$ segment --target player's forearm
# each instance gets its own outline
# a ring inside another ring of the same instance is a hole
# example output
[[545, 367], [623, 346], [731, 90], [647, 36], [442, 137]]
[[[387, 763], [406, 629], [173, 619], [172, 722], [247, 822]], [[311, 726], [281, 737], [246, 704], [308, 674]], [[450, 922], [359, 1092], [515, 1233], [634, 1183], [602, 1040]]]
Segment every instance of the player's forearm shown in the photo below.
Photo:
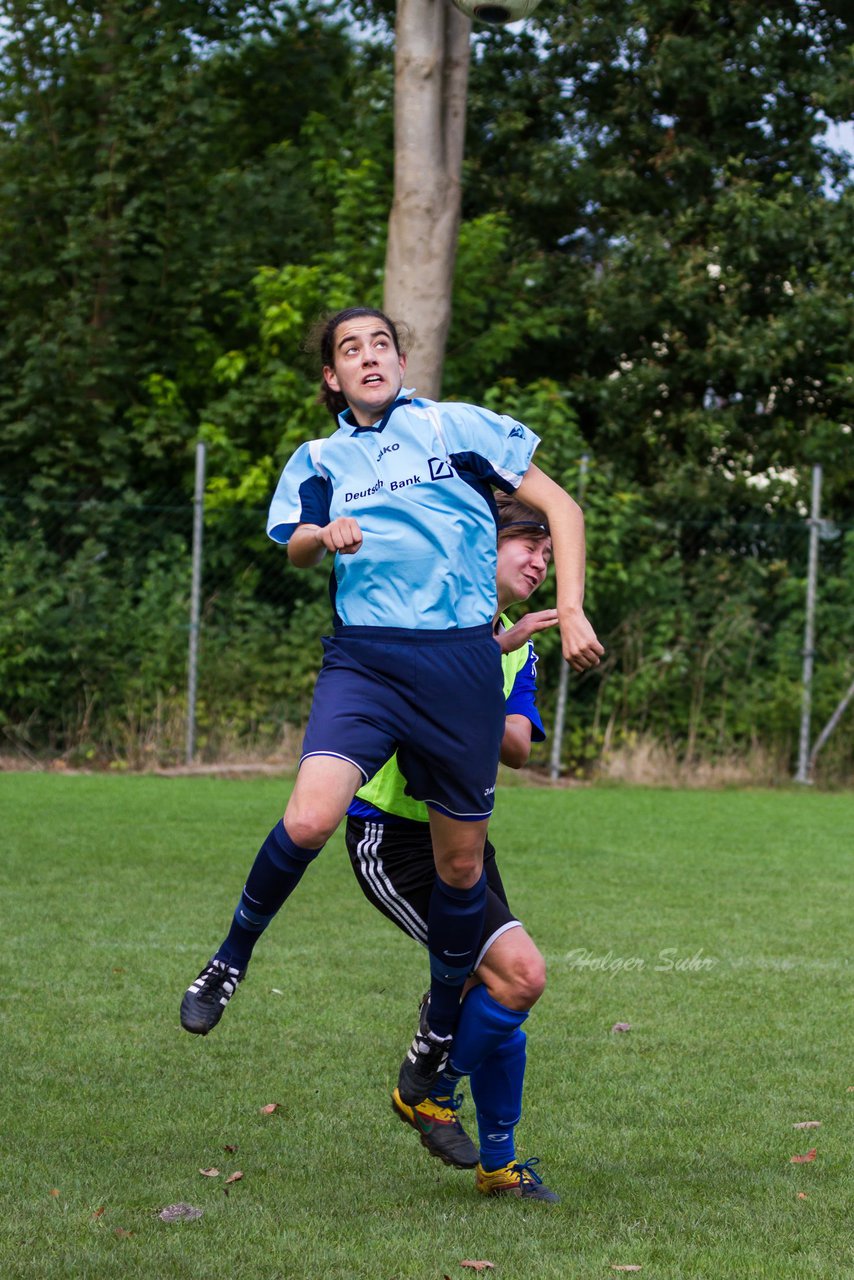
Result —
[[536, 467], [531, 465], [516, 493], [522, 501], [540, 511], [547, 517], [551, 535], [557, 587], [557, 609], [564, 657], [577, 672], [585, 671], [598, 664], [604, 651], [583, 611], [585, 568], [585, 547], [583, 514], [573, 499]]
[[581, 613], [583, 609], [586, 555], [583, 512], [568, 493], [532, 464], [516, 491], [517, 497], [523, 502], [541, 512], [547, 519], [552, 541], [553, 560], [555, 567], [558, 615], [562, 617]]
[[287, 547], [289, 561], [295, 567], [311, 567], [319, 563], [326, 554], [326, 549], [321, 539], [321, 530], [319, 526], [307, 524], [299, 525], [289, 540]]

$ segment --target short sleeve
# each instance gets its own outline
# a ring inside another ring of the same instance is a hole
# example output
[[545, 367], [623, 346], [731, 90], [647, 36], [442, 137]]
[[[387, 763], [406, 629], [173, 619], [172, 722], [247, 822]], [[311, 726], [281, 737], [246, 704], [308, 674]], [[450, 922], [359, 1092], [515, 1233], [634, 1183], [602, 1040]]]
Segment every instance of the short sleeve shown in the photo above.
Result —
[[505, 702], [505, 715], [519, 714], [529, 719], [532, 725], [532, 741], [537, 742], [543, 741], [546, 736], [544, 728], [536, 702], [536, 672], [537, 656], [531, 641], [529, 641], [526, 661], [517, 674], [512, 688]]
[[451, 462], [456, 470], [508, 492], [514, 492], [528, 470], [540, 438], [523, 424], [510, 417], [496, 414], [479, 406], [460, 403], [446, 404], [439, 404], [443, 439]]
[[290, 458], [279, 479], [268, 513], [267, 533], [270, 538], [281, 544], [287, 543], [300, 523], [308, 523], [322, 526], [329, 523], [330, 501], [330, 482], [319, 458], [319, 441], [302, 444]]

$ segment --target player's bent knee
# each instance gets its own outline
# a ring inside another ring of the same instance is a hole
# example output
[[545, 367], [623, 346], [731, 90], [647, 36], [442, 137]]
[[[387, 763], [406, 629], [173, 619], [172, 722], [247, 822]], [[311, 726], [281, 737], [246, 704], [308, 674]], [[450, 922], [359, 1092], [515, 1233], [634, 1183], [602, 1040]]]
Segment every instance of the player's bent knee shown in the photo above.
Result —
[[513, 976], [513, 984], [516, 992], [517, 998], [524, 1007], [530, 1008], [543, 994], [546, 984], [546, 971], [545, 962], [539, 952], [534, 949], [534, 953], [521, 958]]
[[337, 815], [332, 819], [327, 811], [318, 806], [301, 806], [293, 811], [290, 807], [286, 810], [283, 821], [286, 831], [295, 844], [305, 849], [314, 849], [324, 844], [336, 830], [339, 820]]
[[436, 858], [437, 873], [445, 883], [455, 888], [466, 889], [472, 888], [479, 881], [483, 868], [482, 858], [468, 854], [454, 855], [447, 855], [442, 859]]
[[544, 959], [534, 944], [522, 931], [514, 929], [504, 934], [488, 952], [478, 972], [490, 992], [499, 1002], [520, 1010], [530, 1009], [542, 995], [546, 984], [546, 968]]

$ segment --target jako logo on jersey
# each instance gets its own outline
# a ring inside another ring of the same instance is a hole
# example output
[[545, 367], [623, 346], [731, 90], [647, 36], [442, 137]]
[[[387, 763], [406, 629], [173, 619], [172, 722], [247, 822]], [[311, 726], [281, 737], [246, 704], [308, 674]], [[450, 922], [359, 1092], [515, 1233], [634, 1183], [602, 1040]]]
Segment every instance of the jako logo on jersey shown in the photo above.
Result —
[[512, 428], [508, 434], [508, 438], [524, 438], [524, 431], [522, 427], [517, 425]]
[[443, 459], [433, 457], [428, 460], [431, 479], [436, 480], [449, 478], [453, 478], [455, 474], [449, 462]]
[[385, 454], [396, 451], [400, 448], [399, 443], [393, 443], [393, 444], [382, 447], [375, 461], [380, 461]]
[[485, 797], [494, 794], [495, 789], [495, 785], [494, 785], [484, 790], [483, 794]]

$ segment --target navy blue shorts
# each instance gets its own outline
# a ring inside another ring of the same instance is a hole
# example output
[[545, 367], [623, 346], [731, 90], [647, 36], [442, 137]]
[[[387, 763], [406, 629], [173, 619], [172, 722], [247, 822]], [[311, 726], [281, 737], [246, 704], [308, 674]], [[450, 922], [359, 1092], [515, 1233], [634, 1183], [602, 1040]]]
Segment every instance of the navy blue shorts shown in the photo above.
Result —
[[324, 659], [316, 684], [301, 760], [314, 755], [332, 755], [354, 763], [367, 782], [396, 751], [409, 795], [458, 820], [473, 821], [488, 818], [493, 809], [495, 781], [504, 726], [504, 700], [500, 650], [489, 626], [438, 632], [349, 626], [323, 639]]

